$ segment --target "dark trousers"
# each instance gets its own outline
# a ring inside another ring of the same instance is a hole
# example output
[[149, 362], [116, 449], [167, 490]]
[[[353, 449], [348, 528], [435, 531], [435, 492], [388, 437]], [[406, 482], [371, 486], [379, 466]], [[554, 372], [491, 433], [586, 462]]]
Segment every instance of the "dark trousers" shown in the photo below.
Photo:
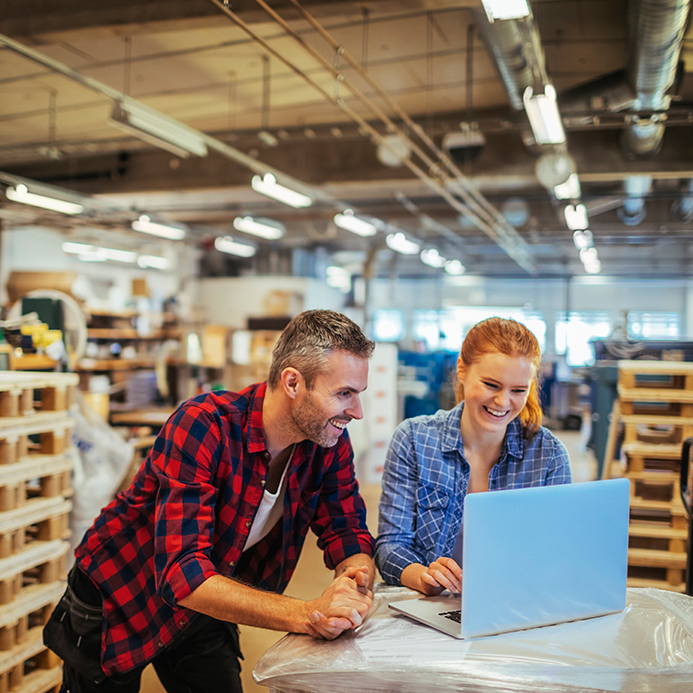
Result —
[[[100, 669], [101, 611], [101, 598], [99, 592], [84, 574], [75, 567], [70, 573], [67, 591], [44, 630], [44, 643], [63, 658], [63, 682], [59, 693], [139, 693], [143, 666], [122, 675], [106, 677]], [[242, 693], [240, 674], [240, 651], [237, 625], [201, 615], [161, 653], [151, 661], [167, 693]]]

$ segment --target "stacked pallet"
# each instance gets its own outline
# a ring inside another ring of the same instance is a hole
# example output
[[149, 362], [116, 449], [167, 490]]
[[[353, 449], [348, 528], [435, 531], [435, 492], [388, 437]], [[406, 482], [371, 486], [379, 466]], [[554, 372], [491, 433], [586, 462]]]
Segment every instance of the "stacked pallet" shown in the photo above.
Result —
[[61, 661], [42, 644], [43, 626], [63, 592], [69, 532], [68, 527], [71, 464], [68, 454], [73, 423], [67, 412], [79, 377], [75, 374], [0, 372], [0, 693], [43, 693], [59, 686], [62, 680]]
[[687, 514], [680, 496], [680, 461], [682, 444], [686, 437], [693, 435], [693, 363], [658, 361], [620, 361], [618, 388], [624, 433], [623, 449], [628, 459], [627, 476], [631, 482], [631, 504], [628, 585], [634, 587], [655, 587], [681, 592], [685, 591], [686, 548], [688, 532]]

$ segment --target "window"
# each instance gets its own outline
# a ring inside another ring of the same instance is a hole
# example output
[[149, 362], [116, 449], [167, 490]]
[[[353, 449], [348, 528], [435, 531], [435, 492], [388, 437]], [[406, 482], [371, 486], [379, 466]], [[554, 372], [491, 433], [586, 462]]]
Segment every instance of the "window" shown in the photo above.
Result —
[[467, 333], [477, 322], [493, 316], [514, 319], [528, 327], [535, 334], [543, 353], [546, 345], [546, 323], [540, 313], [528, 311], [521, 308], [505, 307], [452, 307], [437, 311], [431, 310], [418, 310], [413, 313], [412, 334], [414, 340], [424, 342], [428, 351], [441, 351], [458, 352]]
[[678, 339], [680, 336], [680, 317], [678, 313], [672, 312], [653, 312], [629, 311], [627, 317], [627, 329], [628, 337], [635, 340], [646, 339], [657, 339], [661, 340], [672, 339]]
[[611, 317], [608, 312], [594, 311], [571, 312], [567, 314], [563, 310], [557, 314], [555, 328], [555, 349], [557, 354], [565, 355], [567, 365], [575, 367], [593, 365], [595, 361], [594, 347], [590, 343], [591, 339], [608, 337], [611, 333], [612, 328]]
[[401, 340], [405, 337], [405, 324], [403, 311], [394, 309], [380, 309], [373, 312], [373, 332], [375, 341], [382, 342], [393, 342]]

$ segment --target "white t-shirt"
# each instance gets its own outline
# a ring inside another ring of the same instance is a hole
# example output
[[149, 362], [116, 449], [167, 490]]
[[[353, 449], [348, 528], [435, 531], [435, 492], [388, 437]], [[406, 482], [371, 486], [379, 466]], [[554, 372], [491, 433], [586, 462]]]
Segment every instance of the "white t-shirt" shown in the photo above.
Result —
[[257, 543], [269, 533], [283, 513], [283, 501], [287, 483], [287, 471], [291, 464], [295, 447], [284, 469], [277, 491], [274, 493], [270, 493], [265, 489], [248, 535], [243, 551], [248, 549]]

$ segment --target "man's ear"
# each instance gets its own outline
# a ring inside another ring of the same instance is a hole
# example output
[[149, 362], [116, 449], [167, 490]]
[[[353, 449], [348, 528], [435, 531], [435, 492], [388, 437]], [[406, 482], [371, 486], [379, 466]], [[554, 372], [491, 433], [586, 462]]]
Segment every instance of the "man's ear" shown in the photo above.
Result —
[[294, 399], [301, 390], [305, 388], [305, 382], [300, 372], [296, 369], [292, 367], [287, 367], [281, 372], [280, 379], [281, 385], [285, 392], [290, 398]]

